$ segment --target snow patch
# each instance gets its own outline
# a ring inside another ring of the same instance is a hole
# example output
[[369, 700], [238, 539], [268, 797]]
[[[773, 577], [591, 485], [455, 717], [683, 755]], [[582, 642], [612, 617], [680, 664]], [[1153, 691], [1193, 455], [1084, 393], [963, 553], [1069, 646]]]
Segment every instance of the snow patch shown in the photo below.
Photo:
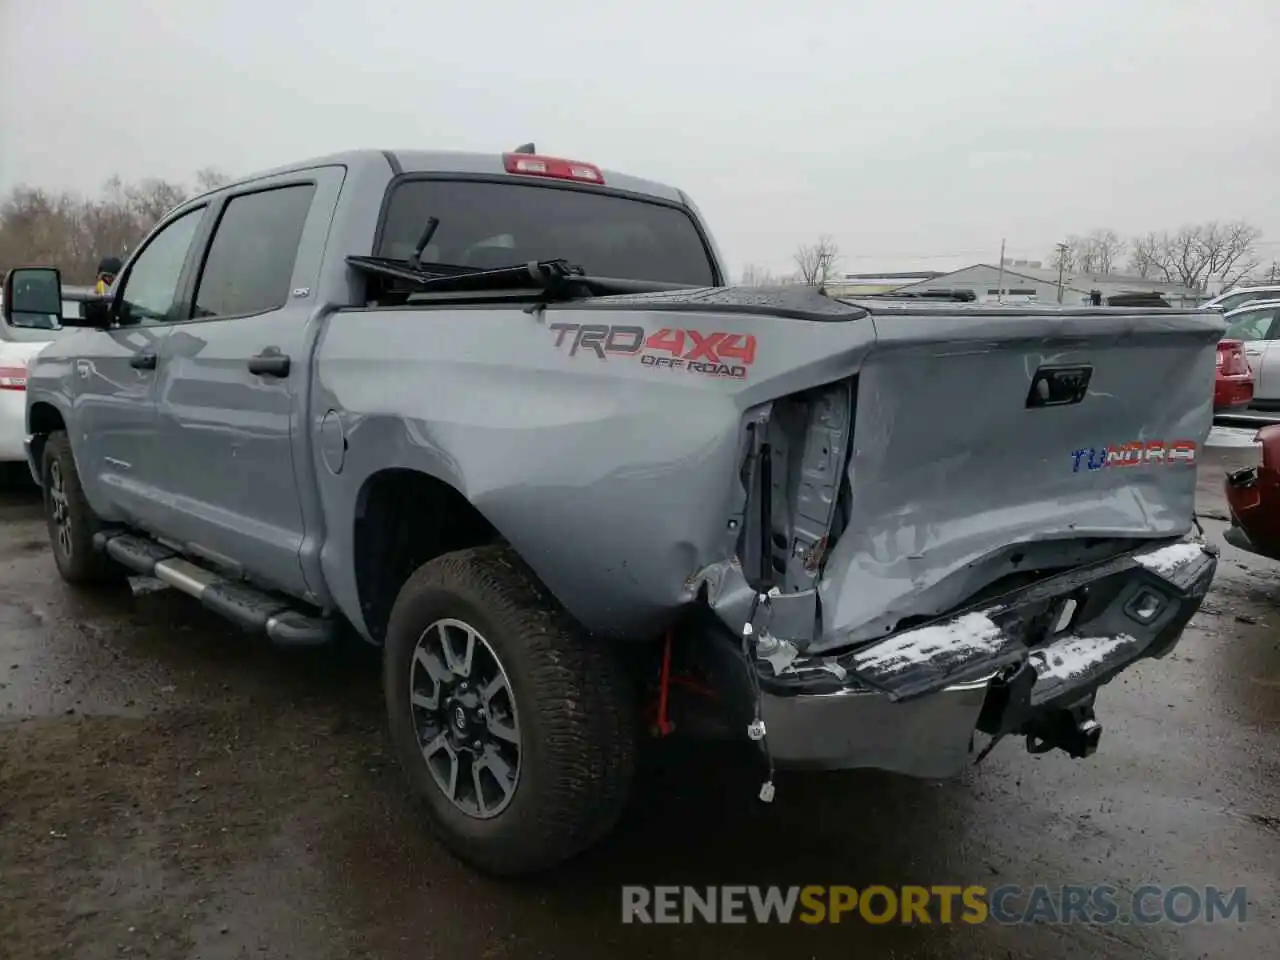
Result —
[[855, 669], [870, 668], [881, 674], [897, 674], [915, 665], [927, 662], [945, 653], [947, 661], [961, 661], [998, 652], [1007, 642], [999, 627], [982, 613], [968, 613], [949, 623], [910, 630], [877, 644], [863, 654], [855, 657]]
[[1149, 570], [1163, 577], [1168, 577], [1176, 571], [1202, 555], [1203, 551], [1199, 544], [1191, 542], [1179, 542], [1147, 554], [1136, 555], [1134, 559]]
[[1071, 637], [1055, 643], [1049, 647], [1033, 651], [1028, 660], [1036, 672], [1038, 681], [1051, 680], [1068, 680], [1087, 673], [1122, 648], [1137, 642], [1132, 636], [1122, 634], [1112, 637]]

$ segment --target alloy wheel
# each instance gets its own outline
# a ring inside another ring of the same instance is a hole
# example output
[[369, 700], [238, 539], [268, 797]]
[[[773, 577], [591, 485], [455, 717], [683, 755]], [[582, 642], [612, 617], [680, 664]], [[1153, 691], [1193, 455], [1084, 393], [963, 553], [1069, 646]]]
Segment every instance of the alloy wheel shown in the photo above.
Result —
[[56, 539], [65, 558], [70, 559], [73, 553], [72, 526], [68, 499], [65, 487], [65, 480], [59, 462], [55, 459], [51, 459], [49, 469], [49, 498]]
[[511, 802], [520, 778], [521, 734], [512, 687], [495, 650], [475, 628], [460, 619], [440, 619], [425, 628], [415, 646], [410, 671], [410, 706], [421, 752], [436, 785], [455, 807], [472, 818], [487, 819], [500, 814]]

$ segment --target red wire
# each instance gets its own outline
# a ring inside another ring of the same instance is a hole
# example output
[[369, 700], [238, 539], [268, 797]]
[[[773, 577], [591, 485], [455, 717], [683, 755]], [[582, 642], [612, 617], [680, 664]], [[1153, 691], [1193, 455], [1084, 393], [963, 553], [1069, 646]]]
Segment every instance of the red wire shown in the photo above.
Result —
[[672, 643], [672, 630], [668, 628], [665, 635], [660, 680], [657, 726], [659, 736], [665, 736], [671, 733], [674, 729], [668, 718], [668, 697], [671, 678], [670, 671], [670, 666]]

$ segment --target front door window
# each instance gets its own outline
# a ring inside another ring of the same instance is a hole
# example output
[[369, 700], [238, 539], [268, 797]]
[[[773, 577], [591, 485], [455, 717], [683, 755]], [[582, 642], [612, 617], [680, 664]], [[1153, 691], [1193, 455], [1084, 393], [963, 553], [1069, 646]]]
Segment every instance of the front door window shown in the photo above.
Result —
[[152, 238], [129, 268], [119, 294], [120, 319], [124, 323], [160, 323], [172, 321], [181, 274], [200, 223], [204, 208], [197, 208], [186, 213], [168, 224]]

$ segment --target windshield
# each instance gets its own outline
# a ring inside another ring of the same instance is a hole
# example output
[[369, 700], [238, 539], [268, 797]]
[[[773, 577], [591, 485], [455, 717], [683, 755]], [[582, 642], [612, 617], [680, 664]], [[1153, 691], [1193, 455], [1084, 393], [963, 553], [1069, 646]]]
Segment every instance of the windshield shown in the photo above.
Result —
[[591, 276], [709, 286], [716, 282], [709, 253], [690, 215], [684, 210], [658, 203], [577, 189], [479, 181], [410, 180], [391, 188], [384, 229], [377, 255], [399, 259], [411, 257], [430, 217], [440, 221], [421, 257], [426, 261], [489, 269], [560, 258], [581, 267]]
[[1228, 327], [1223, 339], [1231, 339], [1245, 341], [1254, 341], [1268, 339], [1273, 319], [1278, 312], [1276, 308], [1253, 310], [1232, 320]]

